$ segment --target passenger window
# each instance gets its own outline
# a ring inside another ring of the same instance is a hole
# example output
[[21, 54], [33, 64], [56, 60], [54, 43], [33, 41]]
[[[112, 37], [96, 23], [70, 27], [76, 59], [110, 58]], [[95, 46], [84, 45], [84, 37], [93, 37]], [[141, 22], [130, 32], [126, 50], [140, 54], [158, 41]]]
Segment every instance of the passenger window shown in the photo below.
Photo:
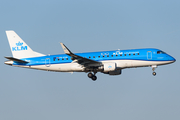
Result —
[[132, 54], [135, 55], [135, 53]]
[[89, 58], [91, 58], [90, 55]]
[[126, 57], [126, 54], [125, 55]]
[[116, 57], [118, 56], [117, 54]]
[[109, 57], [109, 55], [106, 56]]
[[111, 55], [112, 57], [114, 56], [112, 55]]
[[131, 54], [128, 55], [131, 56]]
[[138, 54], [139, 56], [139, 53]]
[[98, 56], [99, 58], [101, 57], [99, 56]]
[[60, 60], [58, 57], [58, 62]]
[[92, 57], [95, 58], [95, 56]]
[[68, 58], [65, 59], [68, 60]]
[[64, 58], [61, 59], [64, 60]]
[[103, 56], [104, 58], [104, 55]]
[[119, 55], [122, 56], [122, 54]]

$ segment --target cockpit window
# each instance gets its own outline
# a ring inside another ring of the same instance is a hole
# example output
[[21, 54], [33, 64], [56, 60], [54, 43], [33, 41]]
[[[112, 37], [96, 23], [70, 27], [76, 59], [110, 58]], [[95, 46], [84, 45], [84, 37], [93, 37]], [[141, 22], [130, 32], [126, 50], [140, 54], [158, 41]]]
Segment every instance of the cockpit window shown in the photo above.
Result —
[[165, 52], [161, 51], [157, 51], [157, 54], [165, 54]]

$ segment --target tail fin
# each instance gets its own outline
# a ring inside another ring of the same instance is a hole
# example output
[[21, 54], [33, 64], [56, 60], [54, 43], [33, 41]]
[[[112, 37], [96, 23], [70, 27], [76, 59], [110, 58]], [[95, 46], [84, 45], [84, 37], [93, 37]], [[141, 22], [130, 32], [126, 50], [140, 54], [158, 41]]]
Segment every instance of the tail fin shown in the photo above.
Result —
[[17, 59], [26, 58], [35, 57], [44, 56], [43, 54], [39, 53], [36, 52], [31, 49], [14, 31], [6, 31], [6, 34], [8, 39], [12, 54], [14, 58], [19, 58]]

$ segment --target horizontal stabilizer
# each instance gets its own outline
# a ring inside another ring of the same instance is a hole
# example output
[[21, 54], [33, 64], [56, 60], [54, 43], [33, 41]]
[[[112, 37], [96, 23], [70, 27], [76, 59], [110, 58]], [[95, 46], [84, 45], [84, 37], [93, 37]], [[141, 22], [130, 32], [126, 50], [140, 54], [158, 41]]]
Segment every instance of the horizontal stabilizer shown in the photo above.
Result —
[[29, 63], [27, 61], [21, 60], [16, 58], [10, 57], [4, 57], [12, 61], [18, 62], [21, 63]]

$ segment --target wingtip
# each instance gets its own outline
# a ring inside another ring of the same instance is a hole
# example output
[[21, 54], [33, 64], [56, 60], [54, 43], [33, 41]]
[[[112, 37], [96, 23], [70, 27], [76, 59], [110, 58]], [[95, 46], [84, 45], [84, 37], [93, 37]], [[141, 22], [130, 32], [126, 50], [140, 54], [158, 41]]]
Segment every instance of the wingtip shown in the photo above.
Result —
[[62, 45], [65, 45], [61, 42], [58, 42]]

